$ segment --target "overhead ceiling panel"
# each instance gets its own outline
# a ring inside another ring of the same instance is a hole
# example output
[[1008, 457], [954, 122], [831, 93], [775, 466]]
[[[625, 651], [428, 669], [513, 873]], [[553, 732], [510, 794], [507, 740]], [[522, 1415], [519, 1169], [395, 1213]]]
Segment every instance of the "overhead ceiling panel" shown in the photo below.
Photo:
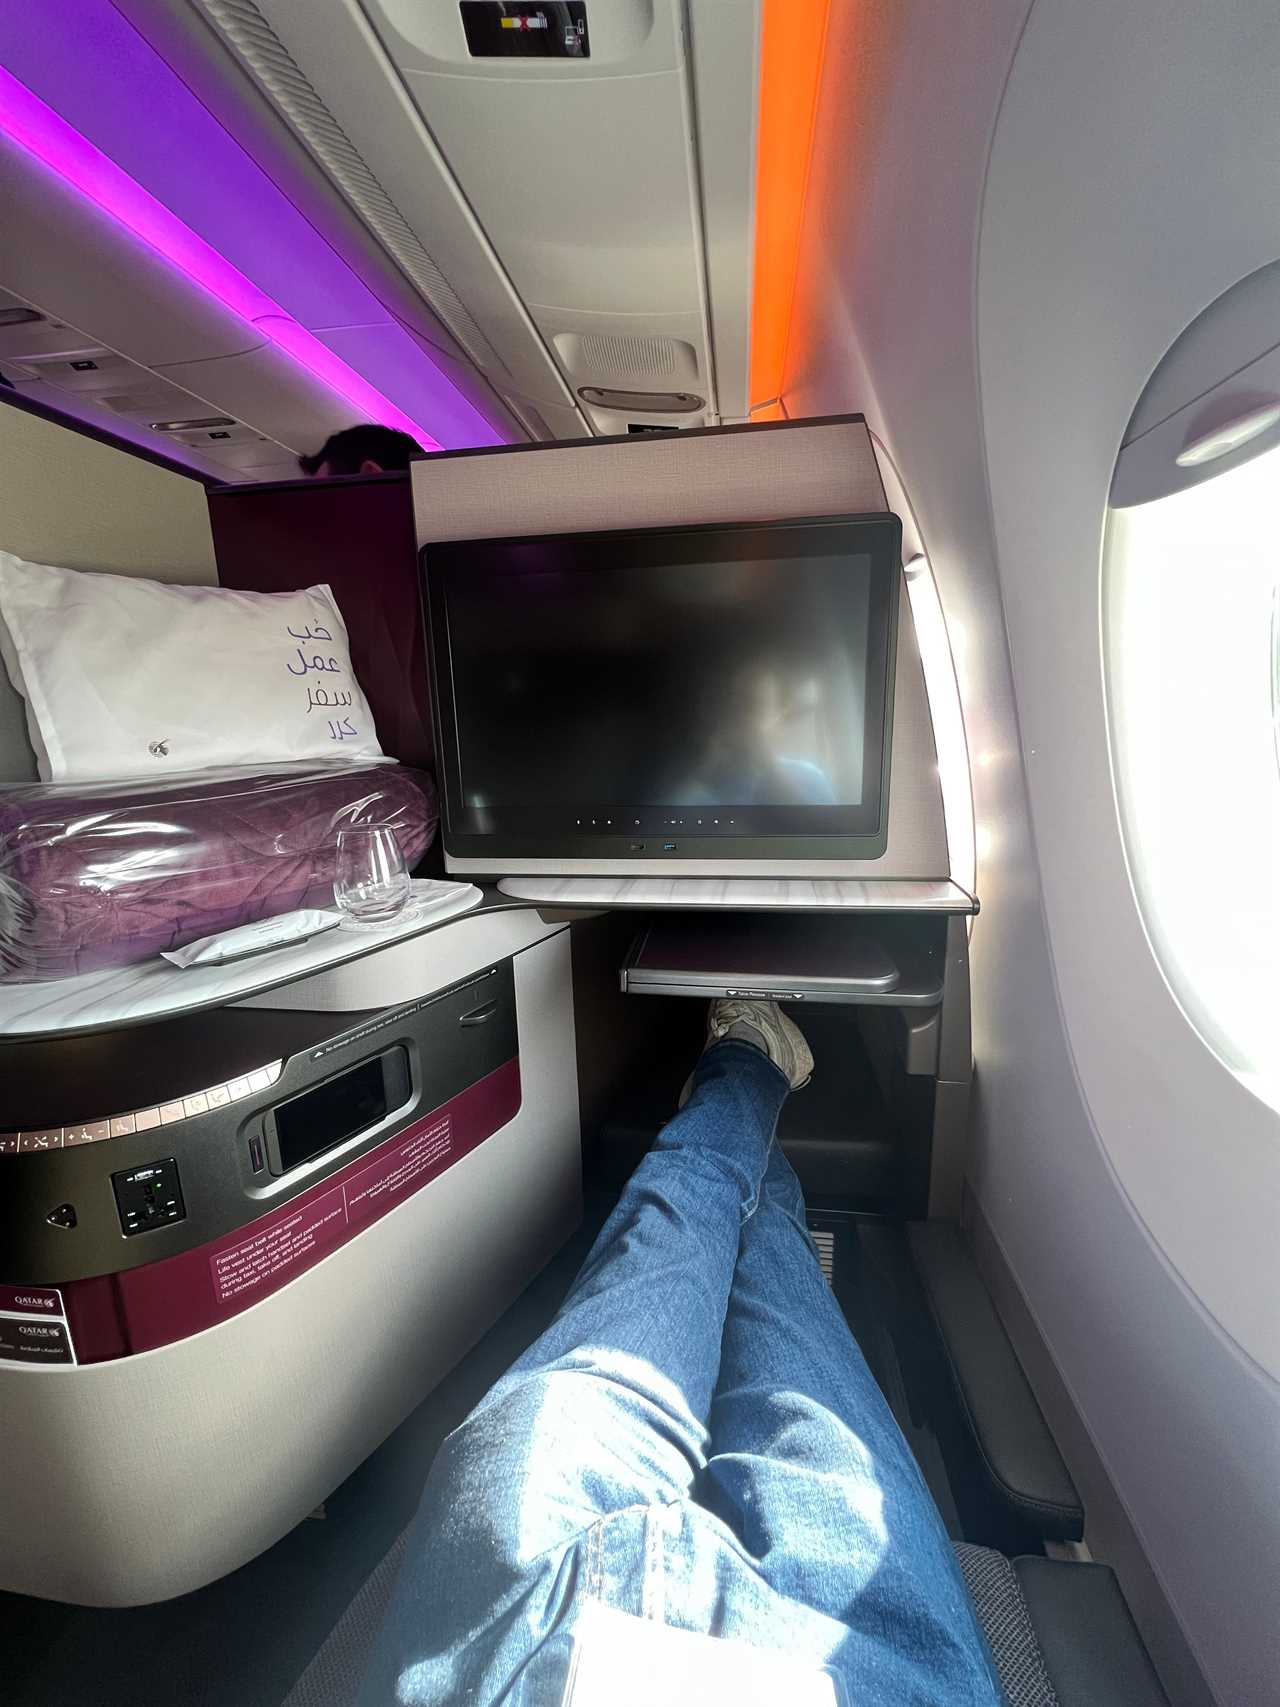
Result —
[[329, 179], [411, 279], [497, 391], [534, 404], [574, 408], [572, 396], [507, 273], [364, 12], [353, 0], [331, 0], [322, 7], [304, 0], [195, 0], [196, 4]]
[[[591, 0], [589, 58], [525, 60], [472, 56], [457, 5], [396, 0], [196, 0], [321, 166], [406, 269], [415, 267], [414, 244], [493, 354], [478, 356], [488, 377], [528, 423], [533, 418], [580, 435], [586, 420], [605, 432], [626, 429], [628, 415], [590, 409], [581, 401], [581, 386], [618, 386], [622, 369], [632, 370], [636, 390], [656, 390], [662, 364], [641, 360], [665, 341], [692, 350], [681, 387], [706, 399], [691, 425], [720, 418], [722, 384], [734, 419], [745, 415], [759, 0]], [[583, 364], [587, 350], [612, 354], [595, 370]], [[689, 18], [698, 51], [691, 59]]]
[[591, 58], [583, 60], [473, 58], [456, 8], [424, 9], [401, 0], [369, 0], [368, 7], [417, 106], [495, 244], [526, 304], [613, 314], [699, 313], [701, 305], [697, 188], [692, 182], [683, 45], [676, 6], [645, 0], [594, 0], [589, 10]]
[[[453, 7], [423, 8], [402, 0], [366, 0], [366, 6], [418, 110], [574, 390], [620, 384], [620, 370], [632, 369], [634, 390], [655, 390], [662, 361], [645, 360], [666, 345], [684, 347], [684, 383], [707, 401], [692, 425], [716, 418], [718, 409], [705, 289], [701, 197], [682, 12], [671, 0], [594, 0], [589, 10], [589, 59], [472, 57], [458, 11]], [[731, 35], [753, 27], [754, 8], [748, 4], [738, 19], [722, 6], [724, 29]], [[587, 409], [601, 431], [625, 430], [626, 418]], [[591, 368], [584, 359], [592, 352], [610, 358]]]
[[[395, 317], [307, 217], [110, 0], [64, 0], [57, 30], [40, 29], [28, 11], [6, 32], [2, 128], [84, 195], [128, 227], [139, 248], [157, 248], [178, 277], [230, 307], [241, 325], [240, 350], [251, 348], [266, 335], [310, 378], [329, 385], [348, 425], [353, 419], [374, 419], [409, 431], [426, 446], [498, 443], [500, 435], [467, 393], [485, 389], [478, 374], [464, 390], [434, 360], [429, 342], [402, 342], [400, 361], [387, 368], [385, 392], [306, 336], [309, 323], [323, 328], [385, 324], [390, 338], [401, 337]], [[99, 334], [148, 362], [201, 360], [206, 353], [192, 341], [153, 357], [137, 341], [145, 336], [144, 328], [133, 332], [133, 349], [127, 339]], [[412, 388], [419, 403], [439, 403], [449, 439], [441, 441], [433, 428], [437, 410], [405, 412], [399, 394]], [[204, 46], [222, 59], [225, 70], [242, 82], [236, 66], [206, 32]]]
[[[332, 250], [308, 220], [276, 188], [262, 167], [229, 139], [225, 130], [178, 78], [166, 75], [152, 48], [113, 7], [96, 0], [59, 0], [59, 27], [75, 49], [51, 55], [49, 19], [40, 7], [12, 7], [5, 19], [3, 57], [5, 68], [57, 108], [58, 113], [218, 250], [250, 273], [256, 284], [308, 326], [357, 323], [387, 316], [385, 310], [351, 270], [334, 267]], [[145, 123], [140, 122], [138, 90], [146, 89]]]

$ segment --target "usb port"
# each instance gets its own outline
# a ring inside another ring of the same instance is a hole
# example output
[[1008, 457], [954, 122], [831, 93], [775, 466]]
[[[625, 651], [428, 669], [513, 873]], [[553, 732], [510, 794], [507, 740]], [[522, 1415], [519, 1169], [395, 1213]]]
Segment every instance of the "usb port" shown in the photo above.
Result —
[[663, 851], [677, 851], [677, 843], [673, 842], [668, 842], [663, 844]]
[[249, 1140], [249, 1154], [252, 1171], [256, 1173], [262, 1171], [264, 1166], [264, 1157], [262, 1139], [258, 1136], [251, 1136]]

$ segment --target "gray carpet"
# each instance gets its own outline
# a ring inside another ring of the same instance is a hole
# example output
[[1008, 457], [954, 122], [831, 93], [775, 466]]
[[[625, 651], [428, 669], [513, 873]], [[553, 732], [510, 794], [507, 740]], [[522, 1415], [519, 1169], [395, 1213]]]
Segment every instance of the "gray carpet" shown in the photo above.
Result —
[[367, 1667], [368, 1659], [398, 1574], [405, 1549], [405, 1536], [403, 1532], [360, 1590], [285, 1701], [282, 1707], [348, 1707], [356, 1698]]

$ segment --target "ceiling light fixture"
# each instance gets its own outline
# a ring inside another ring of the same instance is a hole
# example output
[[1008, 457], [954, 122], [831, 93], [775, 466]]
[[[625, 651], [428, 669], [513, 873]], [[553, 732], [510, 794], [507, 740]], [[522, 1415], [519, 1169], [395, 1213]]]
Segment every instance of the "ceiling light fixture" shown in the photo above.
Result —
[[756, 154], [755, 221], [749, 378], [752, 421], [786, 418], [781, 399], [798, 268], [800, 243], [828, 22], [830, 0], [765, 0], [761, 28]]
[[358, 418], [405, 430], [429, 452], [443, 447], [424, 427], [407, 416], [180, 219], [7, 71], [0, 67], [0, 132], [118, 223], [177, 270], [351, 406]]

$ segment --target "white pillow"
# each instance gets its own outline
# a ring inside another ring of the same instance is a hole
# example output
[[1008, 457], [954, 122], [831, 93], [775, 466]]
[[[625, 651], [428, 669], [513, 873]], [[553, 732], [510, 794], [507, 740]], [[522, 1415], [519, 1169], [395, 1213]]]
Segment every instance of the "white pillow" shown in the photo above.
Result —
[[176, 586], [112, 574], [85, 573], [29, 563], [0, 551], [0, 654], [13, 685], [26, 699], [28, 726], [43, 780], [82, 781], [155, 776], [219, 765], [336, 757], [366, 761], [382, 757], [370, 708], [353, 674], [345, 625], [329, 588], [322, 585], [291, 593], [264, 594], [211, 587]]

